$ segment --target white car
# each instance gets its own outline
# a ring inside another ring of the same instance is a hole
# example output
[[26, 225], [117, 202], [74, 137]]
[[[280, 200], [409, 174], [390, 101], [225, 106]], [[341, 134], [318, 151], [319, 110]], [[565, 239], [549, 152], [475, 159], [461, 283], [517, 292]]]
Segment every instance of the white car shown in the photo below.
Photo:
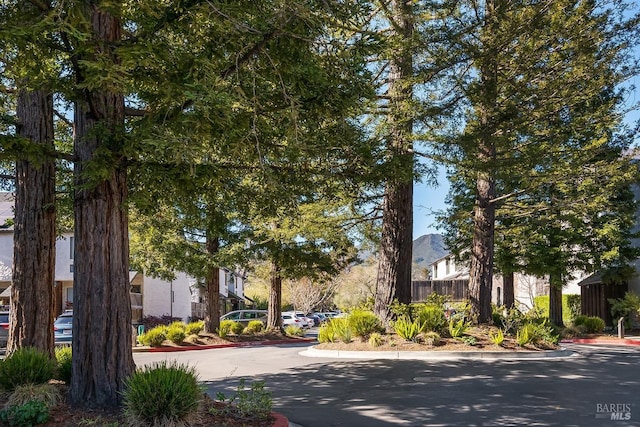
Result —
[[295, 315], [291, 313], [283, 313], [282, 316], [282, 323], [284, 327], [289, 326], [289, 325], [298, 327], [303, 328], [302, 322]]
[[286, 315], [291, 315], [297, 317], [300, 322], [302, 327], [305, 328], [310, 328], [315, 325], [314, 324], [313, 319], [308, 319], [303, 312], [286, 312], [282, 315], [288, 314]]

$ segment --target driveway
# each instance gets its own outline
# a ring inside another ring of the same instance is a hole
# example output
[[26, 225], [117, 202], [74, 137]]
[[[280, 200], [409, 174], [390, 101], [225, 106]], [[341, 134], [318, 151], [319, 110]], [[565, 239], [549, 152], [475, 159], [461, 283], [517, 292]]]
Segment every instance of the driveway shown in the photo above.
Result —
[[[638, 347], [611, 347], [567, 345], [581, 355], [566, 359], [523, 361], [447, 361], [308, 359], [297, 354], [305, 346], [284, 346], [206, 350], [172, 354], [134, 354], [137, 364], [160, 359], [175, 359], [195, 365], [212, 395], [219, 391], [230, 394], [242, 377], [249, 382], [263, 380], [273, 394], [275, 410], [284, 414], [291, 421], [304, 427], [453, 426], [640, 426], [640, 351]], [[610, 420], [612, 408], [616, 415], [623, 420]]]

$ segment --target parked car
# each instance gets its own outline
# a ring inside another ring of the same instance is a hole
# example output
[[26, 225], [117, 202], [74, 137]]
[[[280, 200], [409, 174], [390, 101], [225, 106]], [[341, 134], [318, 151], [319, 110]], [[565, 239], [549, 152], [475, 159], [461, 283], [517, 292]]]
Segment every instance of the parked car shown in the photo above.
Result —
[[267, 310], [236, 310], [228, 313], [220, 317], [220, 320], [233, 320], [247, 326], [250, 321], [255, 320], [259, 320], [266, 324], [267, 318]]
[[56, 345], [71, 344], [72, 340], [73, 312], [71, 311], [64, 311], [54, 322], [54, 342]]
[[295, 326], [302, 328], [302, 323], [295, 315], [291, 314], [283, 313], [282, 316], [282, 321], [283, 327], [290, 326], [288, 325]]
[[306, 317], [309, 319], [313, 320], [313, 326], [320, 326], [322, 322], [320, 316], [316, 314], [308, 314]]
[[288, 312], [281, 313], [283, 314], [287, 314], [295, 316], [299, 319], [303, 328], [311, 328], [314, 324], [313, 320], [306, 317], [304, 313], [300, 312], [297, 312], [292, 311]]
[[9, 311], [2, 311], [0, 314], [0, 347], [4, 348], [7, 346], [9, 330]]

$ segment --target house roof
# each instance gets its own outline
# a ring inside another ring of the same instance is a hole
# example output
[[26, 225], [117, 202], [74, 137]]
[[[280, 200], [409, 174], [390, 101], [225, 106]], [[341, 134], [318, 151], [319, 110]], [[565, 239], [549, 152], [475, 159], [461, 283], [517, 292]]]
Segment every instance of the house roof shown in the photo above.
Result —
[[578, 282], [578, 286], [584, 286], [594, 284], [598, 284], [602, 283], [602, 274], [601, 272], [597, 272], [588, 276], [582, 280]]

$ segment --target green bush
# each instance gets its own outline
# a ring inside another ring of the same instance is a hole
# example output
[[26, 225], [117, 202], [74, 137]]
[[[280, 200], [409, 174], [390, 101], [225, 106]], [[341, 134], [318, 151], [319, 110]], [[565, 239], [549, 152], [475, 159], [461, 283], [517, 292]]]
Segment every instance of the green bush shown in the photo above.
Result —
[[55, 376], [56, 379], [63, 381], [67, 383], [70, 383], [72, 371], [72, 350], [71, 346], [61, 346], [55, 348], [55, 356], [57, 363], [57, 368]]
[[449, 335], [453, 338], [459, 338], [463, 336], [469, 328], [469, 324], [463, 319], [455, 320], [453, 319], [449, 321], [448, 328]]
[[305, 334], [304, 329], [298, 326], [292, 325], [288, 325], [284, 328], [285, 334], [292, 336], [295, 336], [304, 337]]
[[430, 332], [426, 332], [423, 337], [425, 345], [435, 346], [438, 346], [441, 342], [441, 337], [438, 332], [431, 331]]
[[402, 316], [396, 320], [393, 324], [394, 329], [397, 335], [404, 339], [408, 341], [415, 341], [423, 327], [424, 326], [417, 321], [413, 321], [406, 316]]
[[227, 337], [230, 332], [232, 332], [232, 326], [238, 322], [236, 322], [232, 320], [222, 320], [218, 329], [218, 335], [223, 339]]
[[33, 400], [19, 406], [12, 406], [1, 411], [0, 412], [0, 420], [2, 425], [22, 427], [31, 426], [42, 424], [49, 420], [49, 410], [44, 402], [37, 400]]
[[519, 346], [523, 346], [530, 343], [532, 341], [531, 330], [531, 326], [533, 326], [533, 324], [525, 324], [517, 331], [516, 338], [516, 342]]
[[608, 301], [611, 305], [611, 313], [615, 324], [621, 316], [625, 318], [625, 327], [630, 328], [640, 319], [640, 295], [628, 291], [622, 299], [608, 299]]
[[598, 317], [586, 317], [582, 324], [584, 326], [587, 333], [600, 333], [604, 330], [605, 324], [604, 320]]
[[440, 333], [446, 330], [447, 322], [442, 306], [432, 305], [422, 305], [421, 307], [417, 308], [415, 317], [423, 327], [422, 332], [428, 332], [430, 331]]
[[147, 346], [156, 347], [161, 346], [163, 342], [167, 339], [167, 326], [158, 326], [151, 329], [141, 335], [138, 336], [138, 341], [143, 345]]
[[52, 359], [45, 353], [39, 350], [29, 347], [25, 347], [17, 350], [10, 354], [4, 361], [0, 362], [0, 386], [8, 391], [13, 391], [17, 386], [30, 383], [37, 384], [45, 383], [54, 377], [56, 369], [56, 361]]
[[135, 425], [188, 425], [193, 422], [204, 396], [204, 389], [199, 383], [195, 369], [175, 362], [161, 361], [145, 367], [137, 371], [126, 380], [123, 394], [124, 412], [126, 418], [129, 423]]
[[516, 337], [516, 342], [521, 346], [528, 344], [532, 344], [536, 345], [541, 343], [554, 344], [558, 344], [559, 336], [555, 334], [555, 329], [551, 326], [546, 324], [526, 323], [518, 331]]
[[210, 412], [215, 413], [234, 413], [236, 417], [241, 418], [248, 422], [248, 425], [257, 425], [268, 419], [272, 410], [272, 397], [270, 392], [265, 389], [265, 384], [263, 381], [252, 383], [248, 391], [245, 386], [245, 380], [241, 378], [236, 392], [231, 398], [227, 398], [223, 393], [219, 392], [216, 397], [220, 402], [227, 403], [220, 409], [214, 406], [210, 408]]
[[332, 325], [331, 320], [320, 327], [318, 334], [318, 341], [321, 343], [326, 343], [330, 342], [331, 343], [336, 341], [336, 336], [335, 331]]
[[369, 335], [368, 344], [373, 347], [378, 347], [382, 345], [383, 341], [382, 336], [379, 332], [374, 332]]
[[489, 332], [489, 338], [493, 344], [500, 346], [502, 346], [502, 345], [504, 341], [504, 334], [502, 330], [498, 328], [498, 330], [495, 334], [491, 332]]
[[585, 322], [588, 317], [589, 316], [583, 315], [579, 315], [574, 318], [572, 323], [573, 323], [574, 326], [580, 326], [584, 325]]
[[501, 329], [507, 334], [514, 335], [522, 326], [526, 321], [526, 316], [518, 309], [514, 307], [507, 310], [504, 306], [499, 307], [495, 307], [493, 311], [492, 316], [495, 325]]
[[48, 408], [52, 408], [64, 400], [60, 388], [53, 384], [48, 383], [40, 384], [30, 384], [18, 385], [8, 398], [5, 406], [21, 406], [26, 404], [31, 401], [37, 400], [43, 402]]
[[[580, 312], [580, 295], [563, 294], [562, 297], [562, 303], [563, 323], [571, 323]], [[538, 296], [534, 298], [534, 307], [541, 317], [548, 318], [549, 316], [549, 298], [548, 294], [543, 296]]]
[[261, 332], [264, 328], [264, 324], [259, 320], [250, 320], [246, 328], [244, 328], [243, 333], [248, 334], [253, 334]]
[[335, 337], [344, 343], [348, 343], [352, 341], [352, 332], [351, 328], [349, 324], [348, 318], [332, 318], [329, 323], [333, 329], [335, 333]]
[[348, 323], [355, 336], [360, 337], [366, 340], [372, 333], [379, 332], [383, 330], [380, 322], [376, 315], [373, 312], [361, 310], [353, 310], [348, 317]]
[[204, 330], [204, 321], [194, 321], [196, 322], [191, 322], [186, 325], [185, 330], [187, 336], [193, 335], [197, 335]]
[[244, 329], [244, 327], [242, 323], [233, 321], [233, 322], [231, 325], [231, 332], [236, 335], [241, 335]]
[[185, 329], [184, 324], [180, 324], [172, 323], [167, 329], [166, 334], [166, 338], [175, 344], [180, 345], [182, 344], [187, 336]]

